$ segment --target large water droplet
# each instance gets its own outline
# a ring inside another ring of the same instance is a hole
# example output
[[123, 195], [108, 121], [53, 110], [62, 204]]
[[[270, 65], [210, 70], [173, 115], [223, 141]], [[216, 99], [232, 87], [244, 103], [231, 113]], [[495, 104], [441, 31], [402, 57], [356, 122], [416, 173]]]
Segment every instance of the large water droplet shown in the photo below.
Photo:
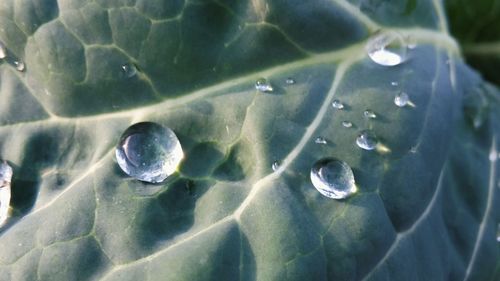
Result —
[[13, 62], [16, 68], [19, 72], [23, 72], [25, 69], [25, 64], [24, 62], [20, 60], [17, 60]]
[[315, 143], [318, 144], [327, 144], [327, 140], [323, 137], [319, 136], [315, 139]]
[[365, 48], [370, 58], [376, 63], [380, 65], [387, 66], [394, 66], [400, 64], [406, 60], [407, 54], [407, 44], [404, 38], [400, 33], [393, 31], [386, 31], [384, 32], [379, 32], [369, 39], [367, 44]]
[[155, 123], [149, 122], [142, 122], [130, 126], [122, 135], [119, 143], [116, 149], [116, 155], [117, 161], [120, 167], [126, 174], [142, 181], [156, 183], [164, 181], [169, 176], [175, 172], [183, 157], [183, 150], [177, 137], [172, 130]]
[[266, 93], [268, 92], [272, 92], [274, 90], [270, 83], [264, 78], [258, 78], [255, 83], [255, 87], [258, 91]]
[[275, 160], [272, 164], [272, 169], [273, 171], [277, 171], [278, 170], [280, 166], [280, 162], [276, 160], [276, 162]]
[[8, 212], [10, 203], [11, 195], [11, 181], [13, 173], [13, 169], [9, 166], [5, 160], [0, 163], [0, 227], [4, 224], [8, 217]]
[[136, 75], [138, 70], [137, 71], [137, 67], [132, 63], [126, 63], [121, 66], [121, 71], [122, 69], [123, 74], [126, 78], [130, 78]]
[[357, 146], [365, 150], [371, 150], [375, 149], [378, 143], [378, 139], [374, 133], [370, 131], [365, 130], [360, 133], [356, 139], [356, 142]]
[[340, 110], [344, 109], [344, 104], [338, 100], [334, 100], [331, 105], [332, 105], [333, 108]]
[[342, 126], [346, 128], [351, 128], [353, 126], [352, 122], [348, 121], [342, 121]]
[[286, 84], [291, 85], [296, 83], [296, 82], [292, 77], [291, 79], [290, 77], [286, 79], [285, 82]]
[[325, 158], [318, 161], [312, 166], [310, 174], [311, 181], [314, 186], [322, 195], [334, 199], [343, 199], [356, 192], [357, 189], [355, 183], [353, 172], [349, 165], [342, 161], [332, 158]]
[[404, 92], [399, 92], [399, 93], [395, 95], [394, 102], [396, 106], [400, 107], [404, 107], [408, 104], [409, 100], [409, 95]]
[[0, 43], [0, 59], [2, 59], [6, 58], [7, 54], [7, 51], [5, 46], [1, 41]]
[[371, 110], [368, 109], [363, 112], [363, 116], [368, 119], [374, 119], [378, 116]]

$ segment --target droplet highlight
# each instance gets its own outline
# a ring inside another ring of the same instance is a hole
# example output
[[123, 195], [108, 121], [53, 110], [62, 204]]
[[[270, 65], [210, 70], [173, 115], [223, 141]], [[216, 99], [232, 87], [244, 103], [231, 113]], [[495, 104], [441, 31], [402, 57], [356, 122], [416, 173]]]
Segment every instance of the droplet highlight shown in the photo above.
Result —
[[168, 177], [175, 173], [177, 168], [184, 156], [181, 145], [175, 133], [170, 129], [153, 122], [142, 122], [130, 126], [122, 135], [115, 152], [118, 164], [123, 171], [128, 175], [142, 181], [146, 182], [157, 183], [162, 182]]
[[351, 128], [353, 126], [352, 122], [348, 121], [342, 121], [342, 126], [346, 128]]
[[130, 78], [136, 75], [138, 71], [138, 70], [135, 64], [131, 63], [126, 63], [121, 66], [121, 70], [125, 78]]
[[363, 112], [363, 116], [368, 119], [374, 119], [378, 116], [371, 110], [368, 109]]
[[366, 150], [374, 150], [376, 147], [378, 143], [378, 138], [373, 132], [366, 130], [360, 133], [356, 139], [356, 143], [359, 148]]
[[320, 136], [316, 138], [315, 141], [316, 144], [323, 144], [321, 145], [327, 144], [327, 140], [323, 137]]
[[264, 78], [260, 78], [256, 80], [255, 84], [255, 88], [259, 91], [264, 93], [268, 93], [273, 91], [274, 89], [270, 83]]
[[1, 41], [0, 43], [0, 59], [2, 59], [6, 58], [7, 54], [7, 51], [5, 46]]
[[390, 83], [392, 84], [390, 85], [394, 86], [398, 86], [400, 84], [398, 82], [394, 81]]
[[10, 203], [11, 195], [11, 182], [13, 171], [9, 164], [5, 160], [0, 163], [0, 226], [2, 226], [6, 221], [8, 217], [8, 212]]
[[395, 105], [399, 107], [405, 107], [407, 104], [408, 106], [409, 98], [409, 97], [407, 93], [403, 92], [399, 92], [399, 93], [395, 95], [394, 100]]
[[404, 38], [400, 33], [393, 31], [387, 31], [383, 32], [379, 32], [370, 38], [367, 43], [365, 49], [371, 59], [376, 63], [383, 66], [395, 66], [400, 64], [406, 60], [407, 56], [407, 43]]
[[334, 109], [336, 109], [341, 110], [345, 108], [344, 104], [338, 100], [336, 100], [332, 101], [332, 104], [331, 104]]
[[272, 170], [274, 171], [277, 171], [278, 170], [280, 166], [280, 162], [276, 160], [276, 161], [273, 162], [271, 168], [272, 166]]
[[20, 60], [17, 60], [13, 62], [15, 66], [15, 67], [19, 72], [23, 72], [25, 69], [25, 64], [24, 62]]
[[291, 85], [295, 84], [296, 82], [294, 79], [289, 77], [289, 79], [288, 77], [285, 81], [286, 84]]
[[343, 199], [355, 193], [357, 190], [355, 183], [354, 176], [351, 167], [345, 162], [332, 158], [324, 158], [314, 163], [310, 172], [310, 178], [313, 185], [323, 196], [334, 199]]

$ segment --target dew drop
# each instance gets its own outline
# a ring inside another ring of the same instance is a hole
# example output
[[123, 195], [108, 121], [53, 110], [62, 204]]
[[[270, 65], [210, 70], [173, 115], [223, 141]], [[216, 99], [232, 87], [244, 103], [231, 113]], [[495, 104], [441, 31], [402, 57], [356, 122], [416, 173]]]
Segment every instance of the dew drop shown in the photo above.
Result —
[[7, 54], [7, 51], [5, 46], [1, 41], [0, 43], [0, 59], [2, 59], [6, 58]]
[[378, 116], [371, 110], [368, 109], [363, 112], [363, 116], [368, 119], [374, 119]]
[[344, 107], [345, 107], [343, 103], [342, 103], [338, 100], [334, 100], [331, 105], [332, 105], [333, 108], [340, 110], [344, 109]]
[[409, 95], [404, 92], [399, 92], [399, 93], [395, 95], [394, 100], [395, 105], [399, 107], [404, 107], [408, 104], [409, 100]]
[[400, 64], [406, 60], [407, 52], [407, 44], [404, 38], [400, 33], [393, 31], [388, 31], [384, 32], [379, 32], [369, 39], [366, 45], [365, 49], [367, 52], [369, 57], [376, 63], [380, 65], [387, 66], [394, 66]]
[[348, 121], [342, 121], [342, 126], [346, 128], [351, 128], [353, 126], [352, 122]]
[[286, 84], [291, 85], [295, 84], [296, 82], [294, 79], [289, 77], [289, 79], [288, 77], [285, 81]]
[[136, 65], [132, 63], [126, 63], [122, 65], [121, 68], [123, 74], [126, 78], [130, 78], [136, 75], [138, 70], [137, 69]]
[[275, 160], [272, 164], [272, 169], [273, 171], [277, 171], [278, 170], [280, 166], [280, 162], [276, 160], [276, 162]]
[[13, 62], [15, 66], [15, 67], [19, 72], [23, 72], [25, 69], [25, 63], [23, 61], [19, 60], [17, 62], [17, 60]]
[[115, 152], [117, 161], [121, 169], [128, 175], [142, 181], [154, 183], [158, 183], [163, 181], [175, 172], [183, 157], [183, 151], [180, 143], [175, 133], [170, 129], [155, 123], [149, 122], [142, 122], [133, 125], [126, 129], [122, 135]]
[[329, 198], [336, 199], [343, 199], [355, 193], [357, 189], [355, 185], [354, 175], [350, 166], [345, 162], [332, 158], [324, 158], [314, 163], [311, 169], [310, 175], [311, 181], [315, 188], [323, 195]]
[[378, 144], [378, 140], [376, 136], [373, 132], [365, 130], [360, 133], [356, 139], [356, 142], [357, 146], [365, 150], [374, 150]]
[[327, 140], [323, 137], [319, 136], [315, 139], [315, 143], [318, 144], [327, 144]]
[[13, 173], [13, 171], [9, 164], [5, 160], [0, 163], [0, 227], [4, 224], [8, 217], [8, 212], [10, 203], [11, 195], [11, 187], [10, 185]]
[[274, 90], [273, 88], [267, 80], [268, 79], [262, 78], [260, 78], [256, 80], [255, 84], [255, 88], [259, 91], [264, 93], [271, 92]]
[[394, 81], [390, 83], [392, 84], [390, 85], [394, 86], [398, 86], [400, 84], [398, 82]]

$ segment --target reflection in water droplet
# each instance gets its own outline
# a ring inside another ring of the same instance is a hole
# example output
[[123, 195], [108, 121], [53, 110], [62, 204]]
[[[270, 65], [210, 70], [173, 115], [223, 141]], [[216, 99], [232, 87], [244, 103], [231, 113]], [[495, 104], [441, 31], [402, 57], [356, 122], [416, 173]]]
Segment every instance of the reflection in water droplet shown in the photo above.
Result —
[[332, 105], [333, 108], [340, 110], [344, 109], [344, 104], [342, 103], [338, 100], [334, 100], [331, 105]]
[[348, 121], [342, 121], [342, 126], [347, 128], [351, 128], [353, 126], [352, 122]]
[[314, 163], [311, 169], [310, 176], [311, 181], [315, 188], [323, 195], [329, 198], [336, 199], [343, 199], [355, 193], [357, 189], [355, 183], [354, 176], [352, 170], [348, 164], [342, 161], [332, 158], [325, 158]]
[[1, 41], [0, 44], [0, 59], [4, 59], [7, 55], [7, 51], [5, 46]]
[[404, 92], [399, 92], [399, 93], [395, 95], [394, 102], [396, 106], [400, 107], [404, 107], [408, 104], [409, 100], [409, 95]]
[[291, 85], [296, 83], [296, 81], [292, 78], [287, 78], [285, 82], [287, 83], [285, 84]]
[[255, 83], [255, 87], [258, 91], [266, 93], [267, 92], [271, 92], [274, 90], [273, 88], [268, 81], [264, 78], [258, 78]]
[[21, 72], [23, 72], [25, 69], [25, 65], [23, 61], [19, 60], [20, 61], [14, 61], [14, 64], [17, 70]]
[[320, 136], [316, 138], [315, 141], [316, 144], [327, 144], [327, 140], [324, 138]]
[[142, 122], [130, 126], [122, 135], [115, 152], [117, 161], [120, 167], [126, 174], [142, 181], [156, 183], [164, 181], [169, 176], [175, 172], [183, 157], [183, 150], [177, 137], [172, 130], [155, 123], [149, 122]]
[[0, 163], [0, 226], [2, 226], [6, 221], [8, 217], [8, 212], [10, 203], [11, 195], [11, 182], [13, 171], [9, 164], [5, 160]]
[[121, 69], [123, 73], [126, 78], [130, 78], [136, 75], [138, 70], [137, 71], [137, 67], [132, 63], [126, 63], [121, 66]]
[[371, 150], [375, 149], [378, 143], [378, 139], [374, 133], [366, 130], [361, 132], [356, 139], [356, 142], [357, 146], [365, 150]]
[[364, 111], [363, 114], [364, 117], [370, 119], [375, 119], [377, 116], [374, 112], [368, 109]]
[[369, 39], [366, 45], [365, 49], [367, 52], [369, 57], [376, 63], [380, 65], [387, 66], [394, 66], [400, 64], [406, 60], [407, 54], [407, 44], [404, 38], [400, 33], [393, 31], [387, 31], [383, 32], [379, 32]]
[[278, 170], [280, 166], [280, 162], [276, 160], [276, 162], [275, 160], [272, 164], [272, 169], [273, 171], [277, 171]]

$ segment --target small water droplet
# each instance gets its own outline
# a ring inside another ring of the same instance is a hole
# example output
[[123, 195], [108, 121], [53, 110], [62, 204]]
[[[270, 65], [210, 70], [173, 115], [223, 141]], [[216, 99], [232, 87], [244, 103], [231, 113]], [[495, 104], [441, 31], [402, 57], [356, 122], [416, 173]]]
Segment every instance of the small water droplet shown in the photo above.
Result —
[[394, 86], [398, 86], [400, 84], [398, 82], [394, 81], [390, 83], [392, 84], [390, 85]]
[[351, 128], [353, 126], [352, 122], [348, 121], [342, 121], [342, 126], [346, 128]]
[[363, 116], [368, 119], [374, 119], [378, 116], [371, 110], [368, 109], [363, 112]]
[[332, 105], [333, 108], [340, 110], [344, 109], [344, 104], [338, 100], [334, 100], [331, 105]]
[[374, 133], [370, 131], [366, 130], [360, 133], [356, 139], [356, 142], [357, 146], [365, 150], [374, 150], [376, 147], [378, 143], [378, 139]]
[[262, 78], [260, 78], [256, 80], [255, 84], [255, 88], [259, 91], [264, 93], [271, 92], [274, 90], [273, 88], [267, 80], [268, 79]]
[[15, 62], [14, 60], [14, 64], [16, 68], [19, 72], [23, 72], [25, 69], [25, 64], [24, 62], [20, 60], [16, 60]]
[[154, 183], [162, 182], [169, 176], [175, 172], [183, 157], [183, 151], [180, 143], [174, 132], [170, 129], [155, 123], [149, 122], [142, 122], [130, 126], [122, 135], [115, 152], [117, 161], [121, 169], [128, 175], [142, 181]]
[[1, 41], [0, 43], [0, 59], [2, 59], [6, 58], [7, 54], [7, 51], [5, 46]]
[[500, 242], [500, 224], [498, 224], [497, 229], [497, 233], [496, 238], [497, 242]]
[[130, 78], [136, 75], [138, 70], [137, 69], [136, 65], [132, 63], [126, 63], [121, 66], [121, 69], [123, 73], [126, 78]]
[[417, 46], [417, 42], [416, 38], [412, 36], [408, 36], [407, 39], [408, 45], [408, 49], [415, 49]]
[[409, 95], [404, 92], [399, 92], [399, 93], [395, 95], [394, 102], [396, 106], [400, 107], [404, 107], [408, 104], [409, 100]]
[[355, 183], [354, 176], [352, 170], [348, 164], [342, 161], [332, 158], [324, 158], [313, 164], [310, 174], [310, 178], [313, 185], [321, 194], [329, 198], [336, 199], [343, 199], [355, 193], [357, 189]]
[[315, 141], [316, 144], [327, 144], [327, 140], [323, 137], [320, 136], [316, 138]]
[[290, 78], [287, 78], [285, 82], [287, 83], [285, 84], [291, 85], [296, 83], [296, 81], [292, 78], [288, 77]]
[[386, 31], [384, 32], [378, 32], [368, 40], [365, 49], [367, 52], [369, 57], [376, 63], [380, 65], [387, 66], [393, 66], [398, 65], [405, 61], [407, 56], [407, 44], [404, 38], [400, 33], [393, 31]]
[[13, 171], [9, 164], [5, 161], [1, 161], [0, 164], [0, 227], [4, 224], [8, 217], [8, 212], [10, 203], [11, 195], [11, 182]]
[[280, 166], [280, 162], [276, 160], [276, 162], [275, 160], [272, 164], [272, 169], [273, 171], [277, 171], [278, 170]]

